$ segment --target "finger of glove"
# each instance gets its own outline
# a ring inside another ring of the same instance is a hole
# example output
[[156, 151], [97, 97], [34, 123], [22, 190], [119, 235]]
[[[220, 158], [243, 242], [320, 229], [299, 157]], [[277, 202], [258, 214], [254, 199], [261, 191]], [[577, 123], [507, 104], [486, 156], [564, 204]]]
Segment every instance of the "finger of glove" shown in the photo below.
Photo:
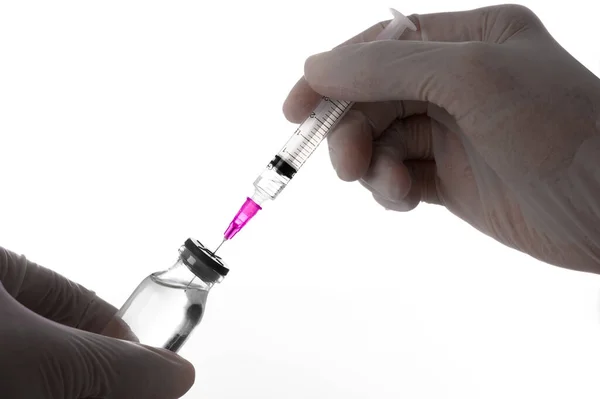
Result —
[[322, 98], [322, 96], [314, 91], [307, 83], [303, 76], [294, 86], [288, 95], [283, 105], [283, 113], [287, 120], [293, 123], [300, 123], [307, 118], [317, 105]]
[[328, 136], [329, 154], [332, 165], [339, 178], [345, 181], [353, 181], [358, 179], [366, 173], [370, 165], [371, 159], [373, 135], [372, 130], [365, 115], [358, 111], [350, 110], [333, 131]]
[[[465, 84], [464, 80], [468, 78], [468, 70], [465, 66], [465, 59], [460, 56], [469, 50], [462, 45], [439, 43], [396, 41], [383, 41], [350, 45], [312, 56], [305, 62], [305, 76], [310, 86], [318, 93], [337, 99], [356, 102], [376, 102], [400, 100], [410, 100], [430, 102], [442, 107], [455, 116], [460, 109], [461, 102], [470, 92], [461, 95], [461, 87]], [[475, 58], [483, 54], [474, 53], [470, 55]], [[469, 106], [462, 101], [462, 108]], [[457, 74], [464, 74], [463, 80]]]
[[372, 160], [369, 170], [362, 179], [363, 185], [380, 198], [390, 201], [403, 201], [412, 189], [412, 179], [409, 171], [405, 165], [405, 160], [433, 160], [433, 150], [431, 130], [431, 121], [427, 116], [419, 115], [394, 122], [374, 144]]
[[[301, 123], [316, 107], [322, 96], [313, 90], [307, 82], [305, 78], [301, 77], [291, 90], [283, 105], [283, 112], [285, 117], [292, 123]], [[337, 46], [333, 49], [352, 44], [368, 42], [375, 40], [378, 34], [389, 24], [390, 19], [373, 25], [369, 28]], [[414, 37], [414, 32], [407, 29], [400, 38]]]
[[386, 103], [369, 103], [359, 104], [347, 113], [345, 117], [340, 121], [334, 130], [329, 133], [328, 142], [331, 162], [339, 177], [345, 181], [352, 181], [362, 178], [368, 170], [371, 161], [372, 141], [380, 137], [382, 133], [394, 120], [422, 112], [427, 112], [427, 104], [420, 102], [390, 102]]
[[9, 294], [25, 306], [41, 316], [65, 325], [97, 333], [103, 329], [116, 312], [116, 308], [101, 299], [93, 292], [69, 280], [55, 272], [27, 260], [24, 255], [19, 255], [0, 247], [0, 280]]
[[[407, 17], [418, 27], [415, 31], [407, 29], [398, 40], [419, 41], [456, 42], [483, 41], [487, 42], [500, 43], [516, 37], [515, 32], [524, 33], [528, 30], [539, 30], [544, 26], [533, 11], [524, 6], [516, 4], [502, 4], [455, 12], [449, 12], [422, 14], [413, 14]], [[335, 48], [346, 45], [374, 41], [379, 33], [389, 24], [390, 19], [374, 25]]]
[[541, 28], [542, 24], [535, 14], [524, 6], [512, 4], [497, 5], [456, 12], [449, 12], [415, 15], [411, 16], [418, 30], [412, 35], [407, 36], [406, 40], [415, 40], [445, 42], [469, 42], [478, 41], [496, 43], [502, 43], [508, 40], [513, 39], [531, 30], [525, 28]]
[[410, 160], [434, 160], [432, 121], [430, 117], [421, 114], [394, 121], [383, 133], [377, 141], [377, 146], [382, 147], [387, 147], [395, 149], [401, 161]]
[[[390, 101], [388, 102], [366, 103], [358, 103], [353, 105], [352, 109], [359, 110], [369, 117], [369, 121], [372, 122], [376, 136], [395, 119], [418, 113], [426, 113], [427, 102], [417, 101]], [[305, 81], [302, 83], [297, 83], [300, 87], [293, 89], [290, 95], [298, 98], [293, 98], [287, 97], [289, 101], [294, 103], [294, 107], [291, 111], [293, 114], [286, 115], [289, 121], [295, 123], [301, 123], [313, 112], [318, 103], [322, 100], [322, 96], [313, 91]]]
[[420, 101], [391, 101], [387, 102], [377, 102], [357, 103], [351, 108], [364, 114], [373, 131], [373, 139], [378, 139], [385, 130], [396, 120], [419, 114], [426, 114], [429, 108], [428, 103]]
[[191, 388], [195, 380], [195, 371], [193, 365], [176, 354], [165, 349], [160, 349], [119, 340], [80, 331], [79, 338], [70, 345], [73, 349], [69, 354], [73, 359], [64, 359], [80, 371], [76, 374], [79, 381], [81, 397], [108, 397], [116, 399], [139, 398], [150, 398], [163, 399], [180, 398]]
[[396, 150], [390, 148], [382, 147], [373, 152], [373, 159], [369, 169], [365, 175], [360, 181], [363, 186], [373, 193], [375, 193], [381, 198], [391, 201], [401, 200], [407, 196], [411, 188], [411, 178], [408, 170], [399, 158]]
[[109, 337], [126, 340], [134, 342], [139, 342], [139, 338], [135, 335], [128, 324], [122, 319], [120, 317], [114, 316], [109, 322], [106, 326], [101, 332], [102, 335]]
[[388, 210], [404, 212], [410, 211], [414, 209], [422, 202], [439, 205], [442, 204], [438, 189], [437, 165], [432, 161], [407, 161], [405, 164], [411, 180], [410, 190], [401, 200], [391, 200], [377, 192], [373, 192], [373, 197], [375, 201]]
[[195, 374], [192, 364], [171, 352], [110, 338], [65, 326], [42, 317], [15, 300], [0, 283], [0, 316], [3, 321], [0, 325], [0, 376], [0, 391], [11, 397], [36, 398], [63, 398], [68, 399], [95, 398], [179, 398], [194, 384]]
[[[540, 21], [531, 10], [519, 5], [501, 5], [479, 8], [465, 11], [424, 14], [415, 14], [408, 17], [417, 27], [416, 31], [407, 30], [401, 35], [400, 40], [413, 41], [453, 42], [483, 42], [502, 43], [507, 40], [517, 38], [532, 31], [539, 31], [543, 26]], [[327, 95], [312, 87], [307, 81], [305, 76], [297, 81], [284, 102], [283, 109], [284, 115], [290, 122], [299, 123], [307, 117], [317, 104], [322, 95]], [[378, 35], [390, 21], [388, 20], [374, 25], [333, 49], [349, 45], [374, 41]]]

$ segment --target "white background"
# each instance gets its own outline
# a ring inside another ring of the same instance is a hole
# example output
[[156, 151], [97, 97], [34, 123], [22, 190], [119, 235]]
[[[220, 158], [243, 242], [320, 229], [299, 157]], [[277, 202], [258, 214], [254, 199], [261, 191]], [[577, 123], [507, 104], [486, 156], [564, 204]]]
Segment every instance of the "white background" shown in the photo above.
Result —
[[[282, 101], [303, 70], [305, 57], [331, 47], [388, 16], [388, 5], [408, 14], [468, 9], [491, 4], [468, 0], [388, 3], [380, 1], [227, 2], [175, 1], [34, 2], [6, 0], [0, 6], [0, 243], [89, 287], [118, 307], [147, 273], [170, 267], [179, 246], [190, 235], [214, 247], [233, 214], [252, 190], [252, 181], [294, 130], [281, 113]], [[600, 344], [599, 277], [553, 268], [510, 250], [481, 235], [440, 208], [422, 206], [410, 214], [391, 213], [379, 208], [359, 185], [340, 182], [330, 166], [326, 148], [321, 148], [277, 201], [265, 210], [221, 252], [232, 271], [225, 281], [211, 292], [204, 321], [181, 354], [195, 363], [198, 381], [186, 397], [193, 398], [548, 398], [600, 398]], [[600, 73], [599, 31], [592, 1], [571, 1], [558, 7], [540, 0], [521, 2], [535, 10], [558, 41], [594, 73]]]

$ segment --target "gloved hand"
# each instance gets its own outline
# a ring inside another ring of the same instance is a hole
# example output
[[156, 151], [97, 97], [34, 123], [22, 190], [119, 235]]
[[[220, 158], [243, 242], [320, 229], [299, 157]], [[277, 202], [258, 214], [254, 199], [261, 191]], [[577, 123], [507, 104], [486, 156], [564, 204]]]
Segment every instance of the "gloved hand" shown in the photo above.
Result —
[[298, 124], [311, 112], [321, 95], [336, 99], [358, 102], [328, 138], [332, 163], [340, 178], [347, 181], [359, 180], [385, 208], [400, 211], [412, 210], [421, 201], [443, 205], [476, 228], [503, 243], [549, 263], [579, 270], [600, 273], [600, 80], [580, 64], [555, 41], [532, 11], [520, 6], [509, 5], [490, 7], [463, 12], [411, 16], [418, 31], [405, 33], [401, 40], [372, 42], [385, 25], [378, 24], [333, 50], [310, 57], [305, 63], [305, 75], [292, 90], [283, 107], [287, 119]]
[[[192, 386], [195, 376], [193, 366], [177, 355], [166, 350], [150, 348], [139, 344], [96, 334], [104, 328], [117, 310], [88, 290], [47, 269], [28, 261], [24, 258], [0, 247], [0, 397], [8, 399], [26, 398], [39, 399], [120, 398], [124, 399], [143, 398], [171, 399], [180, 397]], [[110, 332], [115, 336], [131, 339], [131, 333], [122, 326]]]

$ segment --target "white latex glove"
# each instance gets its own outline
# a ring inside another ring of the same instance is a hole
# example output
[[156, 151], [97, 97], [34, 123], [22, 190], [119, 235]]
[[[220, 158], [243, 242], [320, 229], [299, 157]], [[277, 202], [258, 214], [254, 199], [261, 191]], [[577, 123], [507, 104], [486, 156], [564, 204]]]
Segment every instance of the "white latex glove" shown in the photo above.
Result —
[[408, 32], [398, 41], [372, 42], [384, 25], [378, 24], [333, 50], [309, 58], [305, 65], [305, 75], [292, 90], [284, 105], [284, 113], [290, 121], [298, 123], [308, 115], [322, 95], [337, 99], [359, 102], [328, 138], [332, 162], [340, 178], [347, 181], [359, 180], [385, 208], [401, 211], [411, 210], [421, 201], [443, 205], [476, 228], [503, 243], [549, 263], [579, 270], [600, 273], [600, 80], [565, 51], [550, 35], [536, 16], [525, 7], [509, 5], [491, 7], [462, 12], [410, 16], [418, 28], [417, 32]]
[[[166, 350], [150, 348], [135, 343], [96, 334], [104, 328], [117, 310], [88, 290], [47, 269], [28, 261], [24, 257], [0, 248], [0, 398], [13, 399], [44, 399], [117, 398], [121, 399], [141, 398], [172, 399], [181, 397], [192, 385], [195, 377], [193, 366], [177, 355]], [[111, 335], [131, 338], [130, 333], [125, 329], [115, 328]]]

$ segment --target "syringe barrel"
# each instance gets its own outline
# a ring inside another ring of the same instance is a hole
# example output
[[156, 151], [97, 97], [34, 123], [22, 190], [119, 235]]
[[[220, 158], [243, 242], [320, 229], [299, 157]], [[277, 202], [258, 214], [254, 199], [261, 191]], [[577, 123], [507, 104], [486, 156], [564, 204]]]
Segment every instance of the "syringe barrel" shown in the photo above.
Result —
[[[292, 136], [274, 158], [268, 166], [281, 175], [290, 179], [296, 174], [325, 138], [336, 126], [353, 105], [353, 102], [322, 97], [321, 101], [309, 116], [301, 123]], [[406, 16], [394, 9], [390, 9], [394, 17], [392, 21], [378, 34], [375, 40], [383, 40], [398, 39], [406, 29], [416, 30], [416, 26]], [[284, 184], [277, 192], [273, 198], [284, 188]]]
[[254, 200], [260, 204], [266, 199], [273, 200], [277, 197], [306, 161], [312, 155], [319, 145], [336, 126], [352, 106], [353, 102], [333, 100], [327, 97], [323, 97], [320, 103], [315, 109], [297, 129], [288, 141], [267, 166], [254, 182], [255, 190]]
[[295, 174], [315, 151], [319, 145], [335, 127], [352, 106], [352, 102], [331, 99], [323, 96], [321, 101], [313, 111], [298, 127], [292, 136], [278, 153], [274, 161], [283, 161], [292, 168]]

